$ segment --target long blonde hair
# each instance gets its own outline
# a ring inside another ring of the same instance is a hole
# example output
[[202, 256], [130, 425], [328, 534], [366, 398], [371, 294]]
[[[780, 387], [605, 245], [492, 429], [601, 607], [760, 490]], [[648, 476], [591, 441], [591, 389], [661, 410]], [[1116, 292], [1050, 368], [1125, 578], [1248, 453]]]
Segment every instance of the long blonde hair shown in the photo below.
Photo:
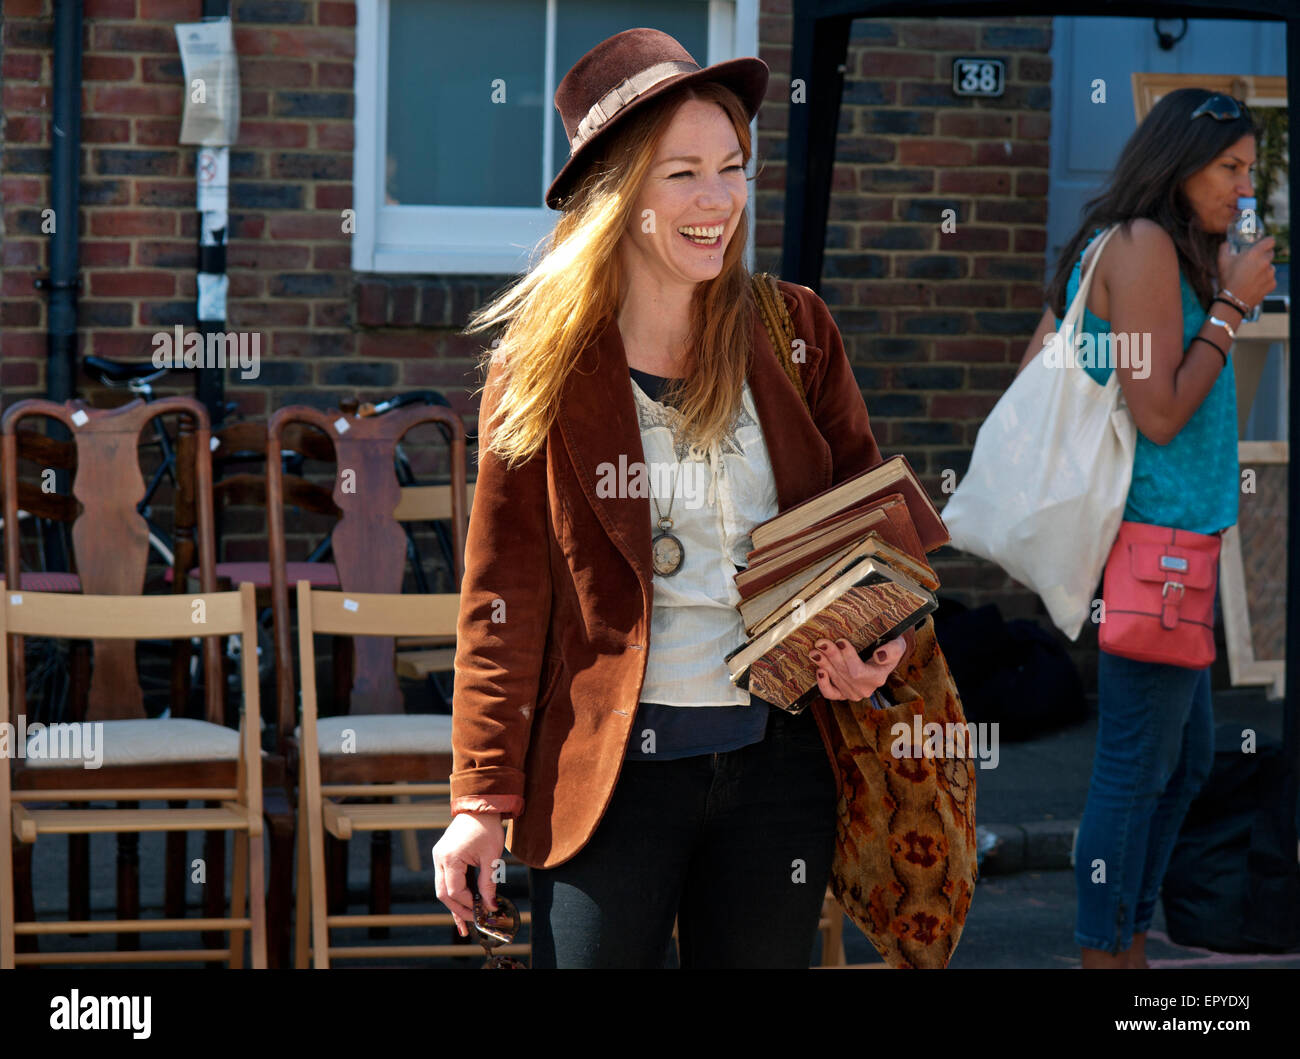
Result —
[[[504, 387], [496, 404], [493, 429], [480, 422], [480, 453], [488, 450], [511, 466], [531, 458], [543, 445], [554, 422], [563, 385], [579, 356], [616, 313], [625, 293], [616, 247], [634, 220], [634, 208], [661, 139], [680, 105], [693, 98], [721, 105], [735, 129], [746, 166], [752, 153], [749, 126], [743, 105], [728, 87], [707, 81], [658, 98], [611, 133], [601, 160], [589, 167], [546, 243], [543, 256], [518, 282], [473, 314], [463, 333], [472, 334], [505, 322], [506, 328], [493, 349], [483, 351], [478, 367], [485, 373], [495, 359], [504, 365]], [[685, 436], [704, 448], [727, 432], [738, 405], [752, 350], [751, 324], [755, 307], [743, 256], [749, 228], [743, 210], [716, 279], [699, 283], [691, 299], [691, 322], [687, 361], [695, 368], [682, 384], [671, 383], [662, 398], [676, 397]]]

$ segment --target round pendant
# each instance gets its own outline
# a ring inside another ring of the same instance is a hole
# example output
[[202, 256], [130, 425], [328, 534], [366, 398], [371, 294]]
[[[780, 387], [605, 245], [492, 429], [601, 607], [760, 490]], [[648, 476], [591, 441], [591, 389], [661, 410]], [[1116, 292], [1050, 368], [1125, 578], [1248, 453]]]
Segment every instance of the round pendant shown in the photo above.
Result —
[[680, 540], [670, 533], [663, 532], [652, 540], [652, 554], [654, 571], [661, 576], [672, 576], [680, 567], [684, 558], [684, 549]]

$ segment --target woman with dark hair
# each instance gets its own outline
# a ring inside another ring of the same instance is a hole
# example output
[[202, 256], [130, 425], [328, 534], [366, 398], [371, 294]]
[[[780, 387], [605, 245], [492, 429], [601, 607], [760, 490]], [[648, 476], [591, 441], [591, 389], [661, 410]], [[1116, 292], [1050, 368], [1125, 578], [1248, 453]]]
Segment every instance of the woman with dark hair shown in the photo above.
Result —
[[[1094, 350], [1125, 348], [1100, 336], [1137, 335], [1140, 348], [1112, 363], [1081, 363], [1099, 385], [1115, 370], [1139, 433], [1124, 520], [1210, 535], [1236, 524], [1239, 486], [1236, 395], [1230, 347], [1240, 320], [1275, 287], [1272, 237], [1234, 257], [1224, 236], [1237, 217], [1237, 199], [1251, 196], [1257, 129], [1243, 102], [1190, 87], [1163, 96], [1129, 139], [1102, 194], [1087, 203], [1085, 220], [1066, 247], [1047, 291], [1048, 308], [1024, 356], [1022, 371], [1059, 324], [1076, 292], [1094, 238], [1112, 225], [1121, 224], [1097, 264], [1079, 336], [1090, 333]], [[1209, 669], [1134, 660], [1104, 651], [1098, 656], [1099, 729], [1091, 782], [1074, 850], [1078, 896], [1076, 934], [1084, 967], [1146, 967], [1145, 938], [1175, 841], [1188, 806], [1210, 772], [1214, 747]]]
[[[843, 345], [826, 305], [808, 288], [782, 282], [779, 290], [806, 345], [800, 368], [811, 415], [767, 342], [744, 263], [750, 131], [769, 76], [765, 63], [746, 57], [701, 69], [675, 39], [652, 29], [634, 29], [605, 40], [575, 64], [555, 93], [572, 151], [546, 198], [561, 214], [545, 256], [522, 279], [476, 315], [472, 331], [509, 324], [492, 355], [480, 413], [479, 471], [468, 532], [457, 640], [450, 825], [434, 849], [436, 891], [464, 933], [478, 899], [491, 908], [508, 819], [511, 851], [530, 867], [534, 967], [657, 967], [665, 964], [676, 918], [682, 967], [808, 966], [832, 863], [838, 791], [826, 737], [826, 702], [790, 715], [729, 682], [724, 654], [745, 639], [733, 575], [744, 566], [755, 525], [882, 460]], [[817, 644], [818, 688], [825, 698], [865, 700], [884, 684], [905, 654], [901, 636], [864, 662], [847, 642]], [[600, 487], [648, 466], [650, 489]]]

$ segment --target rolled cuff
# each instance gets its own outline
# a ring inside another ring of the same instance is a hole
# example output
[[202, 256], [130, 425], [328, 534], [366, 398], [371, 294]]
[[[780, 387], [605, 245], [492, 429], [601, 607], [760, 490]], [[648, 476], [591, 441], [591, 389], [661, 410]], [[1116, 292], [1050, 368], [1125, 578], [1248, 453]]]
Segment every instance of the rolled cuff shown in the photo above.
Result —
[[453, 771], [450, 779], [451, 811], [453, 816], [463, 811], [500, 812], [505, 817], [516, 817], [522, 813], [524, 804], [523, 789], [524, 774], [521, 770], [500, 766], [484, 766]]
[[454, 799], [451, 804], [451, 813], [452, 817], [462, 812], [496, 812], [501, 814], [503, 820], [515, 818], [522, 813], [524, 801], [521, 795], [487, 796], [470, 795]]

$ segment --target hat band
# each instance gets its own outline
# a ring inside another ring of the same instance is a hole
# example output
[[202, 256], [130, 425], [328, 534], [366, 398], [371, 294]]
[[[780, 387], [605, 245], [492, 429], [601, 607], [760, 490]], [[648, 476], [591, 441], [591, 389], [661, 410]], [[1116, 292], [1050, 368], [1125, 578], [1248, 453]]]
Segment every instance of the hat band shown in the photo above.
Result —
[[679, 74], [692, 73], [701, 69], [696, 63], [683, 61], [665, 61], [653, 65], [629, 78], [622, 81], [593, 104], [579, 125], [571, 142], [571, 156], [606, 123], [631, 102], [656, 84]]

